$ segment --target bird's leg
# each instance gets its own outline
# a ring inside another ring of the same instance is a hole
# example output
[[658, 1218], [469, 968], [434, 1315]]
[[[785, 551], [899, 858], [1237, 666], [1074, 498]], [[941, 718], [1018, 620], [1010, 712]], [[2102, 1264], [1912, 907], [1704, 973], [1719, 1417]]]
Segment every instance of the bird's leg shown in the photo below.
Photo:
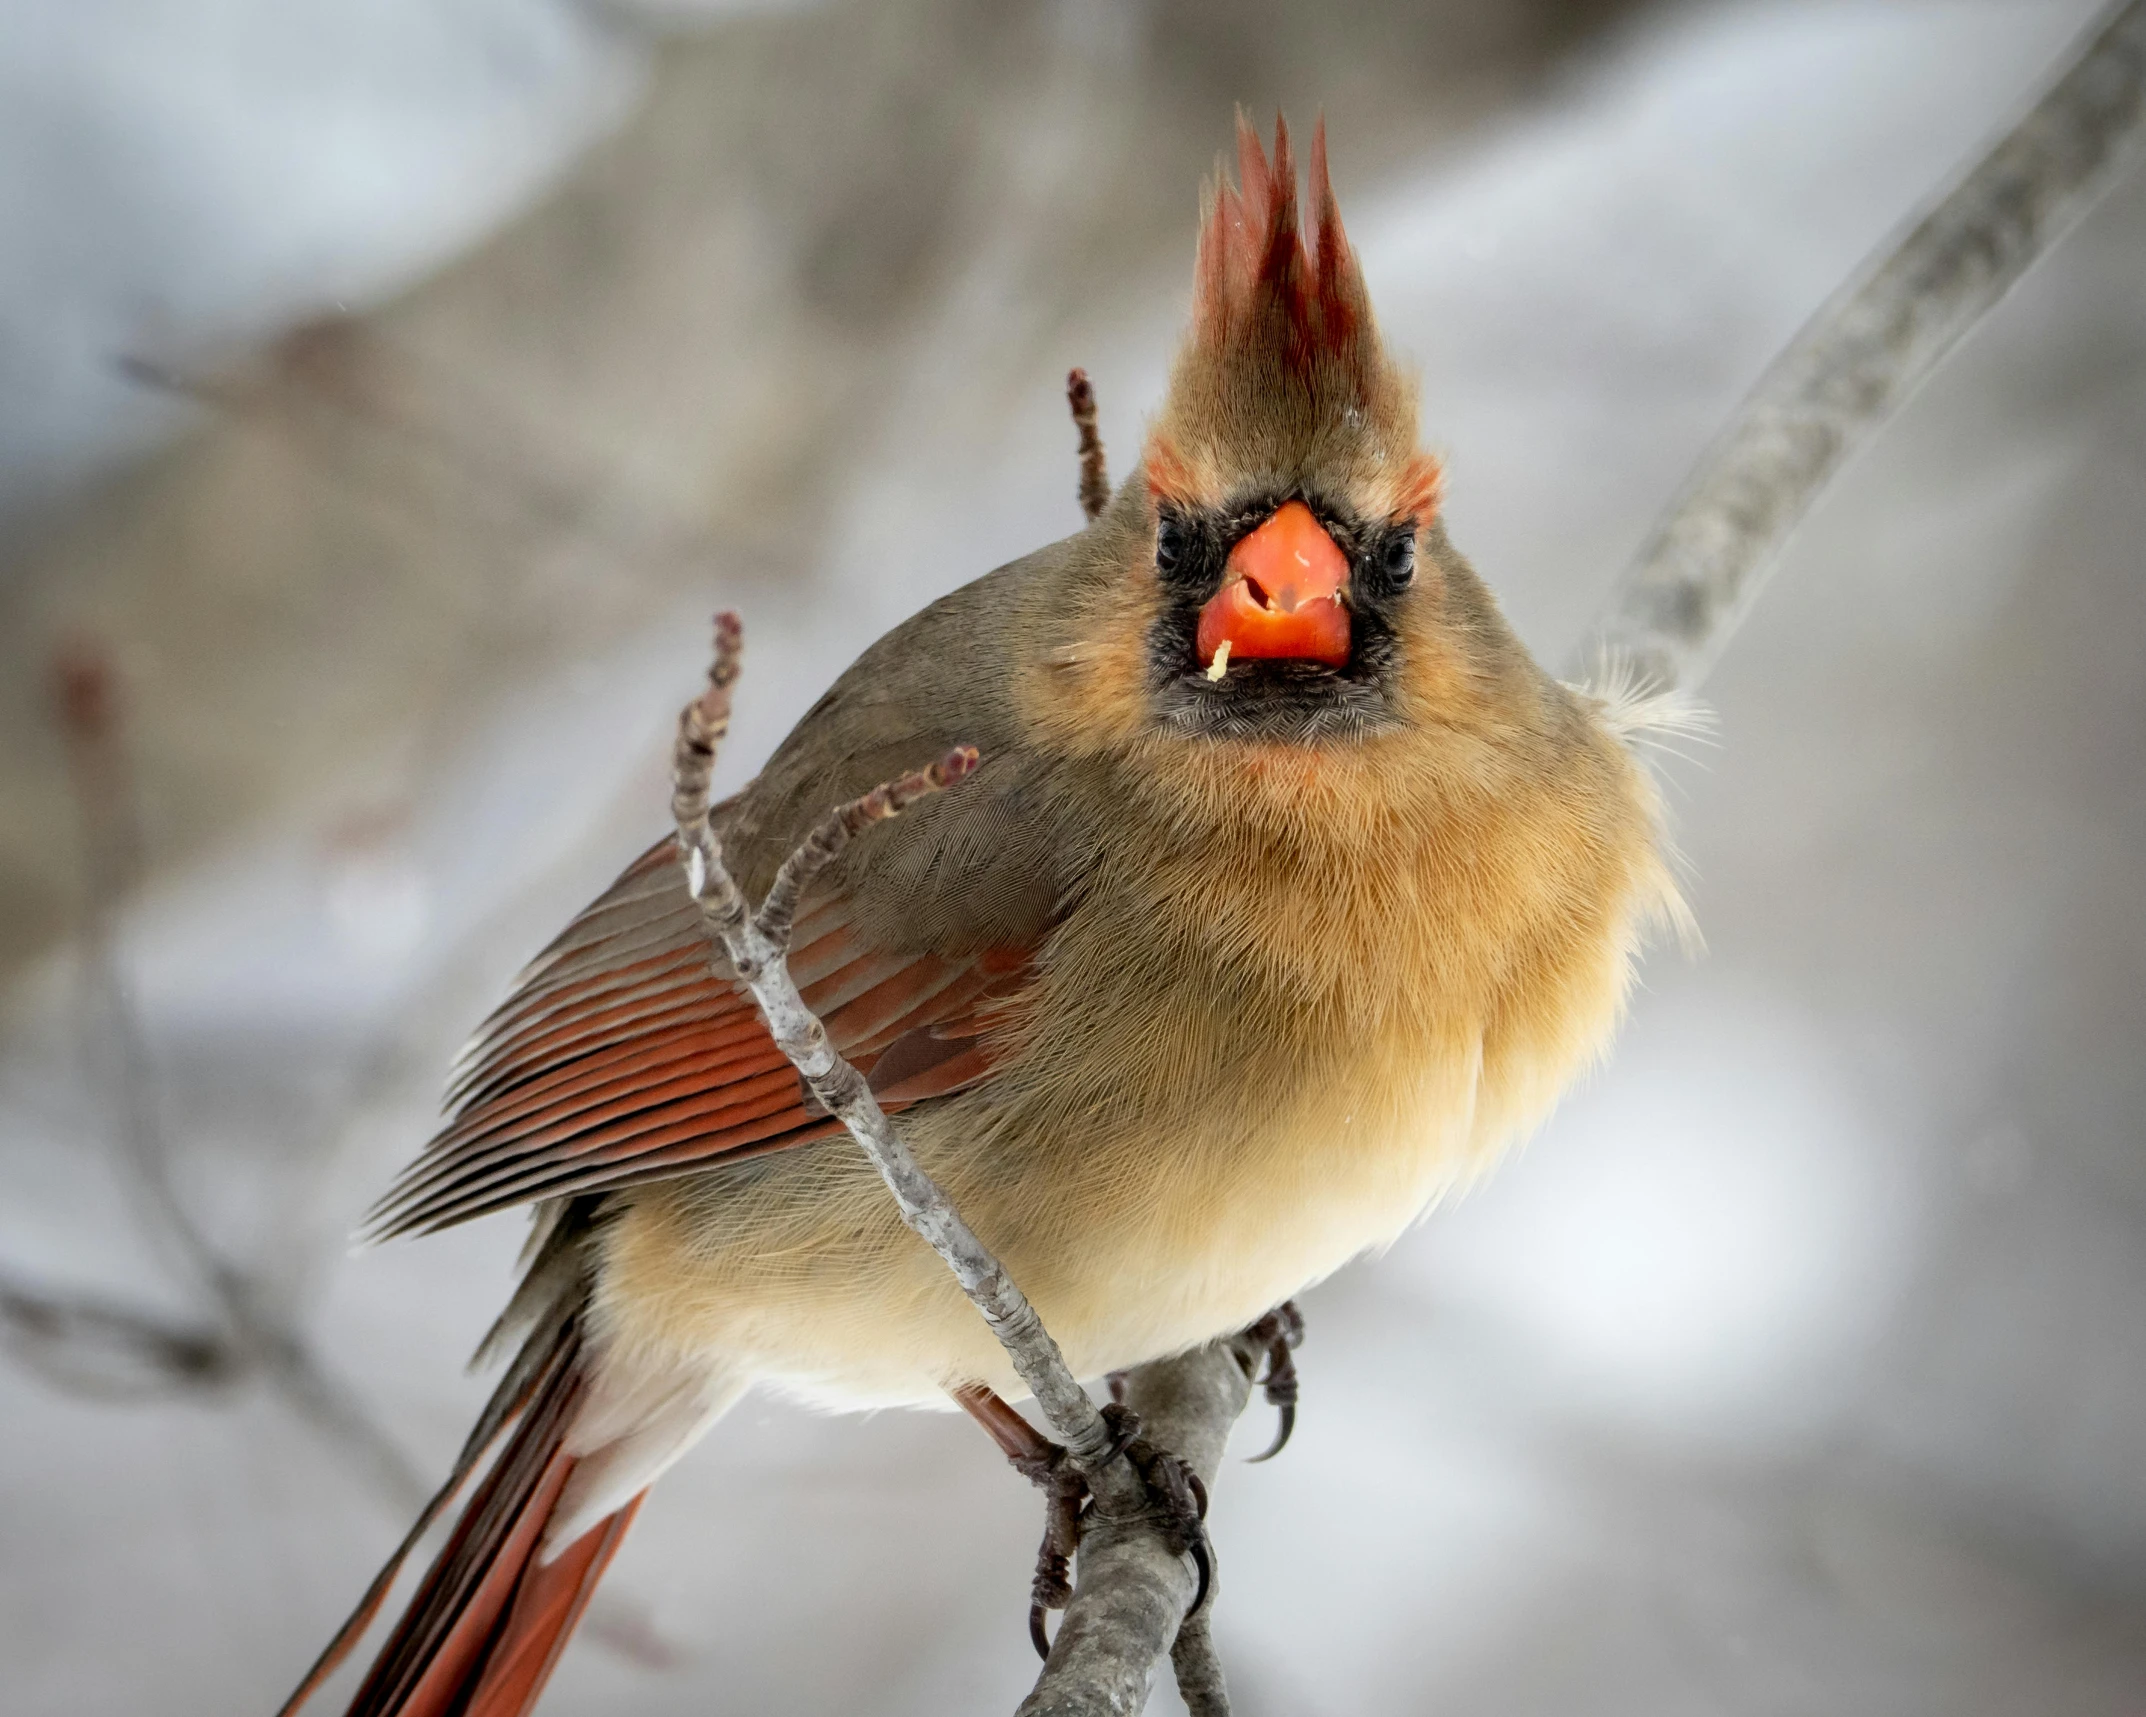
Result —
[[1306, 1333], [1304, 1319], [1293, 1301], [1286, 1301], [1244, 1331], [1246, 1339], [1264, 1350], [1266, 1370], [1261, 1382], [1266, 1402], [1278, 1410], [1279, 1420], [1274, 1442], [1260, 1455], [1251, 1458], [1252, 1465], [1275, 1457], [1287, 1444], [1293, 1432], [1300, 1385], [1293, 1354]]
[[[1046, 1523], [1031, 1587], [1030, 1636], [1040, 1657], [1048, 1659], [1050, 1643], [1044, 1619], [1048, 1611], [1063, 1608], [1072, 1600], [1071, 1563], [1094, 1509], [1087, 1479], [1063, 1446], [1048, 1440], [996, 1393], [977, 1383], [951, 1390], [954, 1400], [982, 1426], [1014, 1468], [1046, 1493]], [[1141, 1476], [1150, 1497], [1150, 1507], [1163, 1519], [1167, 1539], [1179, 1553], [1192, 1555], [1198, 1572], [1198, 1587], [1188, 1617], [1204, 1605], [1212, 1582], [1212, 1555], [1204, 1524], [1208, 1498], [1199, 1477], [1173, 1455], [1146, 1442], [1140, 1435], [1140, 1420], [1129, 1408], [1115, 1400], [1101, 1411], [1113, 1432], [1113, 1444], [1103, 1459], [1126, 1458]]]
[[1040, 1656], [1049, 1655], [1044, 1617], [1047, 1610], [1064, 1608], [1071, 1598], [1070, 1565], [1081, 1535], [1083, 1508], [1088, 1499], [1087, 1481], [1062, 1446], [1043, 1436], [1028, 1420], [993, 1391], [979, 1384], [967, 1384], [951, 1391], [956, 1402], [982, 1426], [1014, 1469], [1047, 1493], [1045, 1529], [1032, 1579], [1029, 1630]]

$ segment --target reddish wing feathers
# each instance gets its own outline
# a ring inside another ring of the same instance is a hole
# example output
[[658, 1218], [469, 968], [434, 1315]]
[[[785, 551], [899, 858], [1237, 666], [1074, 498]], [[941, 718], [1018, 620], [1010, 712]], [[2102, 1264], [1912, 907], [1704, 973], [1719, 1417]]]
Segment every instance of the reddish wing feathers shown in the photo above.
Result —
[[[434, 1228], [530, 1199], [623, 1186], [829, 1135], [840, 1127], [815, 1109], [743, 992], [711, 970], [704, 932], [667, 841], [649, 850], [533, 964], [469, 1050], [452, 1085], [453, 1119], [382, 1205], [374, 1224], [381, 1233]], [[534, 1703], [638, 1505], [629, 1503], [546, 1564], [535, 1559], [542, 1532], [574, 1465], [562, 1446], [582, 1386], [579, 1322], [570, 1315], [524, 1350], [446, 1486], [285, 1709], [288, 1717], [344, 1658], [380, 1607], [405, 1556], [507, 1427], [512, 1428], [359, 1689], [351, 1717], [522, 1717]], [[1025, 950], [993, 950], [955, 957], [883, 952], [859, 935], [844, 898], [812, 901], [799, 918], [791, 969], [838, 1045], [881, 1086], [889, 1109], [958, 1090], [990, 1071], [992, 1013], [1027, 971]]]
[[[670, 841], [650, 848], [527, 969], [509, 1000], [479, 1032], [450, 1086], [451, 1120], [375, 1210], [369, 1227], [378, 1237], [433, 1230], [532, 1200], [623, 1186], [826, 1138], [841, 1129], [811, 1102], [743, 990], [712, 972], [700, 918], [686, 895]], [[790, 965], [806, 1001], [825, 1019], [834, 1043], [870, 1077], [887, 1055], [887, 1077], [872, 1080], [890, 1110], [961, 1089], [990, 1070], [992, 1009], [1022, 981], [1027, 950], [994, 950], [954, 957], [885, 953], [861, 942], [842, 897], [815, 900], [798, 919]]]

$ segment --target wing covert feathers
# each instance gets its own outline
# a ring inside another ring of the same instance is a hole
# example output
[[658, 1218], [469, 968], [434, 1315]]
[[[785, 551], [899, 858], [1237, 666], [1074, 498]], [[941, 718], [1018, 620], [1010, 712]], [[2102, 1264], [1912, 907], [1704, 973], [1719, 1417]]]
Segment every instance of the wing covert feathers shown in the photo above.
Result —
[[[459, 1061], [449, 1092], [450, 1121], [369, 1216], [372, 1238], [436, 1230], [523, 1203], [616, 1188], [826, 1138], [842, 1130], [814, 1103], [768, 1035], [748, 994], [712, 964], [699, 917], [683, 887], [671, 841], [651, 847], [532, 964]], [[863, 941], [842, 895], [809, 900], [797, 923], [790, 966], [805, 999], [828, 1025], [834, 1043], [870, 1077], [881, 1055], [899, 1044], [888, 1081], [873, 1081], [890, 1110], [957, 1090], [989, 1072], [991, 1007], [1017, 987], [1027, 967], [1028, 950], [1005, 949], [953, 956], [887, 952]]]

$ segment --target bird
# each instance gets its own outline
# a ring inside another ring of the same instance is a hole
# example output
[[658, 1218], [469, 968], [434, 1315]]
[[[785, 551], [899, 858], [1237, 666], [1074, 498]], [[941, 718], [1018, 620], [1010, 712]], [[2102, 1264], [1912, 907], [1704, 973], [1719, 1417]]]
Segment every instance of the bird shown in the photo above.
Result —
[[[1240, 113], [1235, 180], [1222, 165], [1203, 189], [1189, 322], [1134, 466], [1113, 492], [1097, 473], [1086, 527], [931, 602], [862, 652], [713, 820], [739, 884], [755, 899], [826, 809], [961, 745], [979, 758], [967, 780], [860, 834], [800, 901], [789, 964], [800, 989], [972, 1229], [1009, 1269], [1080, 1376], [1101, 1376], [1247, 1328], [1350, 1260], [1385, 1247], [1542, 1121], [1567, 1085], [1606, 1050], [1648, 938], [1688, 920], [1641, 739], [1660, 704], [1631, 688], [1570, 686], [1538, 666], [1444, 526], [1442, 461], [1419, 442], [1419, 378], [1383, 341], [1330, 185], [1322, 120], [1302, 188], [1285, 122], [1271, 154]], [[351, 1717], [510, 1717], [529, 1710], [648, 1488], [751, 1388], [835, 1412], [1020, 1397], [1021, 1384], [987, 1326], [787, 1060], [704, 930], [669, 841], [651, 846], [526, 968], [457, 1064], [443, 1127], [374, 1211], [374, 1237], [422, 1234], [527, 1205], [536, 1213], [520, 1281], [482, 1356], [512, 1356], [450, 1479], [289, 1704], [292, 1713], [355, 1646], [413, 1546], [467, 1488], [456, 1522], [352, 1699]]]

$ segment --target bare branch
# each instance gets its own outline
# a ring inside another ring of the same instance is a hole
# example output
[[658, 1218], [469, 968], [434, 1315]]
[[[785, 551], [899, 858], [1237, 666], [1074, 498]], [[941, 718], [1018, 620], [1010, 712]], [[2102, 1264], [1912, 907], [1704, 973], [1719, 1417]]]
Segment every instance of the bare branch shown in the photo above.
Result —
[[1230, 1710], [1225, 1677], [1212, 1640], [1210, 1625], [1211, 1606], [1186, 1619], [1171, 1647], [1171, 1659], [1179, 1694], [1191, 1717], [1229, 1717]]
[[[1127, 1717], [1144, 1709], [1156, 1664], [1171, 1649], [1181, 1692], [1196, 1717], [1227, 1717], [1227, 1698], [1205, 1625], [1213, 1600], [1180, 1626], [1193, 1597], [1195, 1577], [1182, 1556], [1169, 1554], [1145, 1520], [1120, 1516], [1099, 1503], [1081, 1544], [1076, 1591], [1042, 1675], [1016, 1717]], [[1231, 1427], [1246, 1405], [1261, 1350], [1242, 1336], [1125, 1373], [1124, 1398], [1156, 1443], [1171, 1449], [1204, 1484], [1213, 1484]]]
[[1105, 449], [1099, 435], [1095, 394], [1085, 370], [1077, 367], [1069, 372], [1067, 388], [1069, 405], [1079, 438], [1079, 476], [1078, 497], [1085, 518], [1091, 521], [1099, 516], [1110, 500]]
[[1703, 676], [1755, 599], [1775, 556], [1833, 474], [1897, 410], [1958, 342], [2114, 180], [2136, 151], [2146, 81], [2146, 0], [2129, 0], [2106, 14], [2067, 71], [1932, 211], [1831, 300], [1772, 365], [1621, 580], [1576, 665], [1583, 675], [1607, 658], [1623, 663], [1642, 685], [1691, 687]]

